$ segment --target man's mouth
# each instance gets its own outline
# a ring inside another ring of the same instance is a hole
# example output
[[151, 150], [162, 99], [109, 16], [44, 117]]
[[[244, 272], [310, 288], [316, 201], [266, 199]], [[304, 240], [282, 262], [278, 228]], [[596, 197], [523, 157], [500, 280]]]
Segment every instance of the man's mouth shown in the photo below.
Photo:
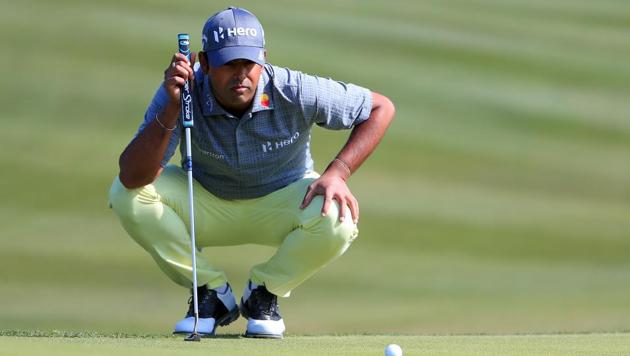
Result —
[[246, 92], [246, 91], [250, 88], [244, 85], [236, 85], [230, 88], [230, 89], [235, 92], [241, 94]]

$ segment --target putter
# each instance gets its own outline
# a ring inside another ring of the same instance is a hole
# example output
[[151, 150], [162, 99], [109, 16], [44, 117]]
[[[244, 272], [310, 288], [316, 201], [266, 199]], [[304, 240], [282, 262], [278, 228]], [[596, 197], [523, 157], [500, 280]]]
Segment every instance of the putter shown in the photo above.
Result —
[[[199, 319], [197, 281], [196, 256], [196, 245], [195, 234], [194, 213], [193, 190], [192, 157], [191, 150], [191, 129], [193, 126], [193, 117], [192, 96], [190, 82], [187, 80], [183, 88], [181, 96], [181, 105], [182, 103], [181, 113], [183, 120], [183, 126], [185, 129], [186, 151], [186, 156], [184, 160], [184, 167], [187, 172], [188, 178], [189, 209], [190, 213], [190, 230], [192, 258], [193, 287], [194, 323], [193, 332], [183, 340], [188, 341], [200, 341], [201, 337], [197, 330]], [[178, 38], [179, 52], [183, 54], [188, 58], [189, 62], [191, 58], [189, 45], [190, 41], [189, 34], [178, 34]]]

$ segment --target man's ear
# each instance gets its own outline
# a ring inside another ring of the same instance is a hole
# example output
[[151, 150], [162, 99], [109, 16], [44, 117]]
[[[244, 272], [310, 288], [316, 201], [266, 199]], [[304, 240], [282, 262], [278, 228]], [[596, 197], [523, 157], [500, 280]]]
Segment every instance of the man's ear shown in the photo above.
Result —
[[203, 71], [203, 73], [207, 73], [209, 69], [209, 66], [208, 66], [206, 53], [202, 51], [199, 51], [197, 57], [197, 59], [199, 62]]

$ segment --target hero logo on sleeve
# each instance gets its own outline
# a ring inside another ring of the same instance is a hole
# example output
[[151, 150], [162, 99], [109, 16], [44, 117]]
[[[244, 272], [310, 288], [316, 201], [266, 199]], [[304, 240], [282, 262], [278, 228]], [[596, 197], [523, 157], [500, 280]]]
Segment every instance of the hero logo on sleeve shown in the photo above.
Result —
[[235, 27], [225, 29], [219, 26], [218, 29], [213, 31], [214, 37], [215, 42], [218, 43], [227, 37], [238, 36], [247, 36], [256, 37], [258, 36], [258, 32], [255, 28]]
[[284, 148], [290, 145], [291, 145], [297, 141], [301, 133], [297, 132], [295, 134], [288, 139], [272, 142], [268, 141], [260, 146], [262, 146], [262, 151], [265, 153]]

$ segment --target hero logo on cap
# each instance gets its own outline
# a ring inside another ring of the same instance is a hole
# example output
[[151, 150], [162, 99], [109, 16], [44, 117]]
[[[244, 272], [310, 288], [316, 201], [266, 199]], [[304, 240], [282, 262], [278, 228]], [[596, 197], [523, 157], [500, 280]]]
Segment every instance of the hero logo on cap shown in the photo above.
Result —
[[255, 37], [258, 35], [258, 31], [254, 28], [235, 27], [226, 29], [225, 30], [221, 27], [218, 27], [218, 29], [213, 31], [215, 43], [220, 43], [220, 39], [225, 39], [226, 37], [237, 36], [251, 36]]
[[202, 40], [203, 50], [207, 53], [210, 64], [215, 67], [223, 65], [228, 62], [237, 59], [244, 59], [253, 61], [261, 65], [265, 63], [265, 54], [264, 49], [265, 45], [264, 32], [262, 26], [256, 17], [250, 12], [241, 8], [231, 7], [215, 14], [206, 21], [202, 35]]

